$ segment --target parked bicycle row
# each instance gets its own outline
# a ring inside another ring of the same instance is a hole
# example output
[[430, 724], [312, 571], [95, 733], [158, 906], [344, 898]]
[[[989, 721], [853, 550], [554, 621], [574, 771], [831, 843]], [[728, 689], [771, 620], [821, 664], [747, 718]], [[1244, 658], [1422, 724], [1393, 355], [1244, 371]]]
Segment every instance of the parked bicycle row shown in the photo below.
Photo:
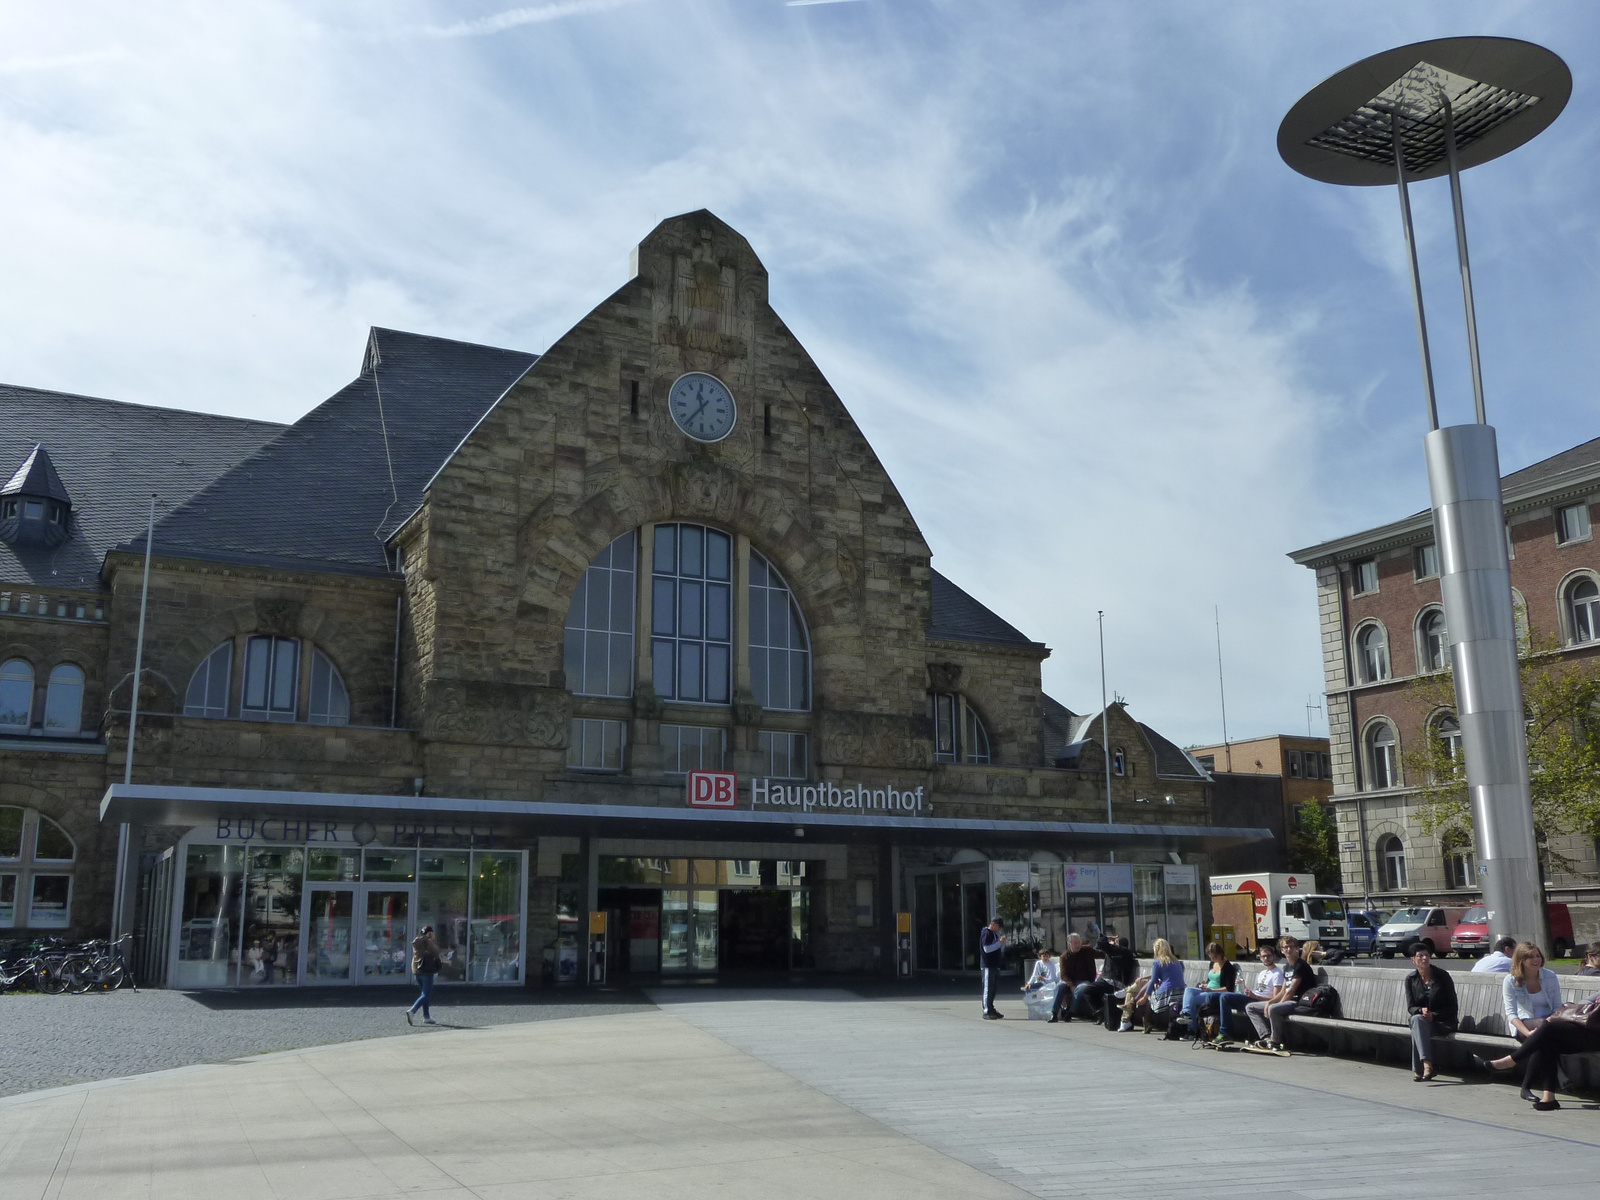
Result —
[[122, 954], [122, 944], [132, 939], [130, 934], [113, 943], [102, 939], [74, 943], [52, 938], [12, 943], [0, 949], [0, 992], [33, 990], [47, 994], [80, 993], [93, 991], [108, 992], [133, 983], [132, 974]]

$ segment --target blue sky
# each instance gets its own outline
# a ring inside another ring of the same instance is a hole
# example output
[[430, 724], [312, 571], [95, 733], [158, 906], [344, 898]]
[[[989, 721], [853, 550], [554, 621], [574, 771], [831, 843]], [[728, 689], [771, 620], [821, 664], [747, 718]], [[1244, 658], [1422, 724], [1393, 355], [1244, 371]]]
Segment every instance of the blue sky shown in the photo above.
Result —
[[[1220, 737], [1212, 606], [1220, 607], [1232, 735], [1305, 729], [1307, 697], [1321, 687], [1311, 575], [1283, 557], [1290, 550], [1424, 508], [1422, 391], [1393, 189], [1335, 189], [1293, 175], [1274, 152], [1277, 121], [1307, 88], [1353, 60], [1408, 41], [1477, 32], [1526, 38], [1560, 52], [1576, 76], [1568, 111], [1531, 145], [1466, 177], [1489, 408], [1508, 471], [1596, 434], [1600, 12], [1585, 3], [1302, 3], [1201, 0], [1120, 6], [987, 0], [420, 2], [83, 3], [0, 7], [0, 380], [150, 403], [292, 420], [353, 377], [370, 324], [541, 351], [625, 279], [628, 250], [663, 216], [707, 206], [744, 232], [772, 272], [772, 302], [820, 364], [879, 452], [922, 525], [940, 569], [1052, 649], [1045, 687], [1079, 712], [1099, 705], [1095, 612], [1104, 608], [1109, 681], [1140, 717], [1185, 743]], [[1415, 189], [1445, 419], [1470, 419], [1446, 185]]]

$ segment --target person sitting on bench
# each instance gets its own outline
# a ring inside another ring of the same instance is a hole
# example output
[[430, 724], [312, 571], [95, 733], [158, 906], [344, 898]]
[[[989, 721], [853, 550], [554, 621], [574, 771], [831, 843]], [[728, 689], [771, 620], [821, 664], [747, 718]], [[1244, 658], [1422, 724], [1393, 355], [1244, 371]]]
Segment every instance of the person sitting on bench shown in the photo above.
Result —
[[1221, 1020], [1218, 1041], [1226, 1040], [1228, 1033], [1228, 1019], [1230, 1014], [1244, 1010], [1250, 1004], [1270, 1001], [1284, 983], [1284, 972], [1278, 961], [1277, 953], [1272, 945], [1264, 943], [1258, 947], [1258, 957], [1262, 968], [1255, 977], [1252, 984], [1243, 985], [1240, 991], [1226, 994], [1220, 998]]
[[1094, 951], [1085, 945], [1082, 936], [1073, 932], [1068, 939], [1068, 953], [1062, 956], [1060, 967], [1061, 983], [1049, 1021], [1054, 1022], [1060, 1020], [1069, 1021], [1078, 1007], [1077, 996], [1079, 990], [1094, 981], [1096, 972]]
[[[1507, 1071], [1517, 1064], [1525, 1064], [1523, 1096], [1534, 1100], [1533, 1107], [1539, 1111], [1556, 1111], [1561, 1107], [1555, 1097], [1561, 1055], [1600, 1052], [1600, 1030], [1576, 1020], [1554, 1019], [1539, 1025], [1511, 1054], [1492, 1061], [1474, 1055], [1474, 1061], [1482, 1068], [1497, 1071]], [[1532, 1095], [1535, 1088], [1539, 1093], [1536, 1097]]]
[[1437, 969], [1432, 965], [1432, 955], [1425, 942], [1416, 946], [1411, 957], [1415, 968], [1404, 980], [1410, 1020], [1414, 1081], [1431, 1082], [1436, 1074], [1433, 1059], [1434, 1038], [1454, 1035], [1458, 1024], [1458, 1000], [1453, 980], [1448, 971]]
[[1286, 960], [1285, 981], [1270, 1001], [1247, 1004], [1246, 1011], [1258, 1035], [1257, 1048], [1282, 1052], [1286, 1051], [1286, 1019], [1296, 1008], [1299, 995], [1316, 986], [1317, 980], [1312, 968], [1300, 957], [1301, 943], [1296, 937], [1283, 936], [1279, 943]]
[[1100, 937], [1095, 946], [1094, 953], [1105, 960], [1097, 979], [1077, 987], [1072, 1003], [1079, 1012], [1093, 1015], [1097, 1006], [1135, 982], [1139, 975], [1137, 958], [1133, 953], [1125, 936], [1115, 936], [1108, 932]]
[[1198, 987], [1185, 987], [1182, 1002], [1182, 1017], [1191, 1036], [1198, 1040], [1202, 1031], [1202, 1005], [1208, 1005], [1220, 1014], [1221, 995], [1233, 992], [1238, 973], [1237, 964], [1227, 960], [1223, 945], [1214, 940], [1205, 949], [1210, 965], [1204, 984]]
[[1175, 956], [1167, 939], [1158, 937], [1153, 946], [1153, 959], [1149, 983], [1135, 1005], [1135, 1012], [1142, 1015], [1144, 1030], [1147, 1034], [1156, 1024], [1163, 1024], [1171, 1019], [1180, 1001], [1185, 984], [1183, 963]]

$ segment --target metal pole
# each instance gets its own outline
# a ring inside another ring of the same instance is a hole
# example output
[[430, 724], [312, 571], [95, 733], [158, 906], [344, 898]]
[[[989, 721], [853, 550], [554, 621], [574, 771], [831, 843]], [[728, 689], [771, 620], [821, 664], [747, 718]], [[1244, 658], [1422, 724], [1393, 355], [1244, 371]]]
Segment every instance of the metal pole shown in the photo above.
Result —
[[1109, 721], [1109, 710], [1107, 700], [1103, 621], [1103, 610], [1098, 610], [1099, 640], [1102, 693], [1102, 737], [1105, 761], [1107, 825], [1113, 824], [1111, 760]]
[[1398, 115], [1391, 111], [1390, 115], [1402, 219], [1407, 246], [1422, 362], [1430, 430], [1438, 430], [1439, 424], [1433, 373], [1411, 209], [1405, 176], [1403, 135], [1401, 134]]
[[1478, 865], [1492, 940], [1506, 935], [1544, 945], [1547, 921], [1535, 839], [1516, 633], [1505, 532], [1502, 494], [1495, 430], [1486, 424], [1466, 424], [1430, 431], [1424, 442], [1440, 557], [1440, 585], [1451, 649], [1469, 797], [1477, 833]]
[[1453, 122], [1453, 111], [1448, 96], [1442, 95], [1444, 130], [1459, 266], [1461, 278], [1476, 423], [1486, 425], [1486, 415], [1475, 311], [1459, 173], [1458, 153]]
[[1226, 722], [1226, 712], [1225, 691], [1223, 679], [1223, 665], [1220, 635], [1220, 608], [1214, 605], [1214, 618], [1216, 633], [1217, 654], [1222, 727], [1224, 738], [1225, 762], [1227, 771], [1231, 773], [1231, 747]]
[[[156, 496], [153, 492], [150, 503], [135, 664], [132, 683], [128, 740], [125, 752], [124, 784], [131, 784], [139, 703], [139, 689], [142, 678], [142, 661], [146, 622]], [[126, 894], [129, 884], [128, 874], [131, 834], [130, 823], [124, 822], [119, 825], [117, 860], [115, 870], [111, 938], [115, 940], [123, 935], [126, 922]]]

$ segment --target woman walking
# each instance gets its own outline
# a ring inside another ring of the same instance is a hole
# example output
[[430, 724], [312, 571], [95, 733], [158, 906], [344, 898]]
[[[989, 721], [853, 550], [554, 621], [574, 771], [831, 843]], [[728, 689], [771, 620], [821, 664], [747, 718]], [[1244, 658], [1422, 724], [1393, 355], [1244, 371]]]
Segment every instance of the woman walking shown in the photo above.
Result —
[[420, 1009], [425, 1026], [437, 1024], [431, 1017], [430, 1006], [431, 993], [441, 961], [432, 925], [422, 927], [412, 944], [413, 955], [411, 969], [421, 992], [405, 1014], [408, 1025], [413, 1024], [412, 1017]]

